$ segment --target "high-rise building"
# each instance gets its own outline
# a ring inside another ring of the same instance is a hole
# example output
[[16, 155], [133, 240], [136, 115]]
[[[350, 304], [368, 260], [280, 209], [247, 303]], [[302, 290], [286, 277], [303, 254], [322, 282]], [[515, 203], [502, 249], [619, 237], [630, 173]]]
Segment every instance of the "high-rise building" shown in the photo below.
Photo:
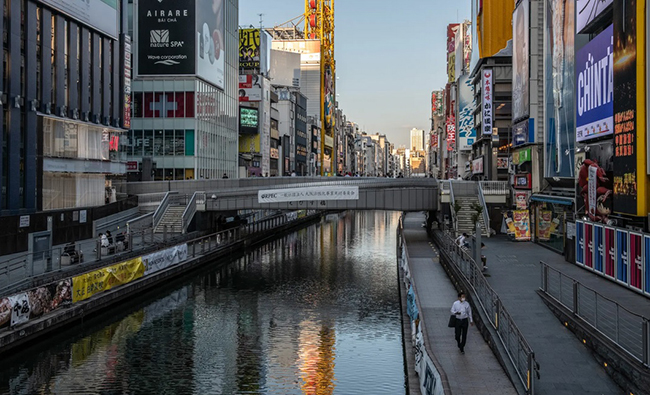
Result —
[[424, 130], [413, 128], [410, 132], [410, 149], [414, 151], [424, 151], [425, 147], [424, 148], [425, 137]]

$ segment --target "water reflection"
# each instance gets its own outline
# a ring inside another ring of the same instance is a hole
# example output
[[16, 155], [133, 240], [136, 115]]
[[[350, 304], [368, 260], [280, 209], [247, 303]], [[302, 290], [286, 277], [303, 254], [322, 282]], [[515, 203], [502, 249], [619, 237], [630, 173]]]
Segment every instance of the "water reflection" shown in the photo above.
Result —
[[193, 276], [164, 294], [149, 297], [111, 311], [107, 317], [80, 325], [0, 363], [0, 393], [7, 394], [153, 394], [404, 394], [403, 366], [395, 258], [395, 229], [398, 217], [396, 213], [374, 212], [330, 216], [327, 220], [291, 234], [256, 250], [226, 266]]

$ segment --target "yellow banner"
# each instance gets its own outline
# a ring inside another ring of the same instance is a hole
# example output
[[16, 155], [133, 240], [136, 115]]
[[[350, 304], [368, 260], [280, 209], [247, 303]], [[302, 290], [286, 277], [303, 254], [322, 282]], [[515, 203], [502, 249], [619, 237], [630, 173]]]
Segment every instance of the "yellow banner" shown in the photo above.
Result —
[[73, 303], [80, 302], [100, 293], [111, 289], [120, 285], [128, 283], [142, 277], [145, 270], [141, 257], [126, 261], [88, 273], [73, 277]]
[[525, 241], [530, 240], [529, 217], [529, 211], [525, 210], [517, 210], [513, 212], [513, 216], [515, 231], [515, 240], [521, 241]]
[[543, 210], [538, 210], [537, 232], [537, 236], [539, 240], [547, 241], [550, 240], [551, 235], [552, 213], [551, 211]]

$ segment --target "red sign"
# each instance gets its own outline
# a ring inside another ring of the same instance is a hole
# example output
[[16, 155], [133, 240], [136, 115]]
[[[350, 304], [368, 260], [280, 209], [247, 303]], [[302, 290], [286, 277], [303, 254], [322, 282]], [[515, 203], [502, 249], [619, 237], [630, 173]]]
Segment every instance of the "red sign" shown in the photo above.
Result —
[[450, 115], [447, 120], [447, 125], [446, 123], [447, 131], [447, 150], [449, 151], [453, 151], [455, 147], [456, 137], [455, 115]]
[[109, 151], [118, 151], [119, 147], [119, 137], [118, 135], [114, 135], [110, 137], [109, 144]]
[[129, 171], [137, 171], [138, 169], [138, 162], [136, 161], [128, 161], [126, 164], [126, 170]]

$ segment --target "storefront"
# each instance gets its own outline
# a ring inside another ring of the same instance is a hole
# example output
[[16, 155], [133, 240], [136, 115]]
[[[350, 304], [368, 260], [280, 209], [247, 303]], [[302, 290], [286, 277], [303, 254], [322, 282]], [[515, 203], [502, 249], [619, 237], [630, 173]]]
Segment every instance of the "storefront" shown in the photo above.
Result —
[[534, 241], [551, 249], [560, 253], [564, 253], [567, 240], [566, 223], [574, 221], [574, 199], [569, 197], [564, 197], [540, 194], [533, 194], [530, 199], [531, 205], [531, 216], [533, 217], [534, 231]]

